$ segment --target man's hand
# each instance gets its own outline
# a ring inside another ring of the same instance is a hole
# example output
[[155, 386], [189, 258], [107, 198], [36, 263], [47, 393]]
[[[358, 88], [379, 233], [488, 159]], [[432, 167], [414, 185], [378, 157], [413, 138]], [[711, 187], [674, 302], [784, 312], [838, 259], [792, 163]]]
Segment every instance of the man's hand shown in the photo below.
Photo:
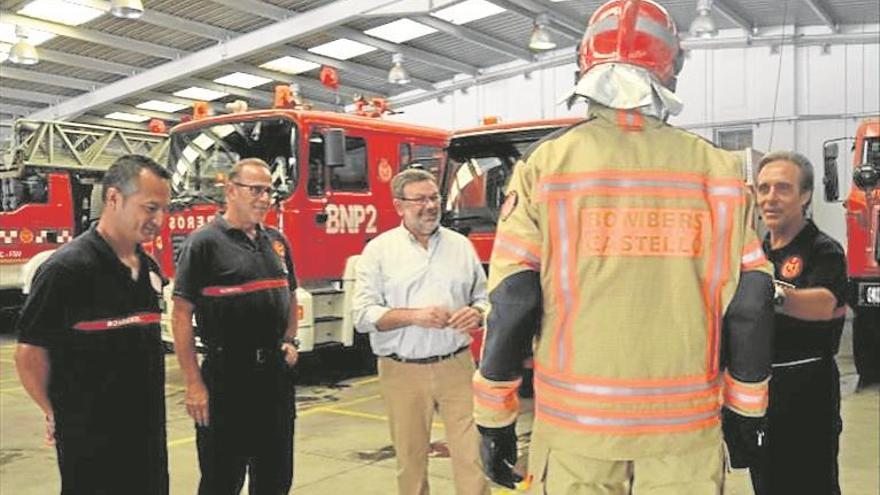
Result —
[[284, 359], [287, 366], [292, 368], [297, 362], [299, 357], [297, 348], [291, 343], [286, 342], [281, 345], [281, 349], [284, 355]]
[[724, 438], [728, 448], [731, 466], [735, 468], [745, 468], [755, 465], [759, 459], [766, 429], [766, 421], [764, 417], [758, 418], [742, 416], [724, 407], [722, 411], [722, 427]]
[[466, 306], [456, 311], [450, 318], [447, 325], [457, 330], [470, 330], [482, 326], [483, 313], [474, 307]]
[[517, 458], [517, 442], [515, 430], [515, 423], [501, 428], [492, 428], [477, 426], [481, 436], [481, 444], [480, 453], [486, 474], [494, 483], [513, 489], [516, 483], [522, 481], [522, 476], [513, 471]]
[[417, 309], [413, 316], [414, 324], [428, 328], [443, 328], [447, 326], [451, 315], [449, 310], [443, 307], [433, 306]]
[[200, 426], [208, 426], [209, 422], [209, 393], [202, 380], [197, 380], [187, 385], [185, 396], [185, 403], [188, 414]]

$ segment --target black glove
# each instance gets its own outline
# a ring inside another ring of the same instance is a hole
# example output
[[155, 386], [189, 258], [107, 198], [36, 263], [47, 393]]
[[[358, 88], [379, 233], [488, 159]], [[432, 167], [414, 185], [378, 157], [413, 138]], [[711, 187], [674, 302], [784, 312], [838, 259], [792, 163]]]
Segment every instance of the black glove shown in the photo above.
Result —
[[766, 421], [765, 417], [758, 418], [742, 416], [724, 407], [722, 413], [722, 427], [724, 438], [728, 448], [731, 466], [735, 468], [745, 468], [756, 465], [760, 457], [762, 447], [765, 443]]
[[477, 426], [481, 436], [481, 444], [480, 453], [486, 474], [493, 482], [509, 488], [514, 489], [517, 482], [522, 481], [523, 477], [513, 471], [517, 458], [517, 441], [515, 429], [515, 423], [501, 428], [492, 428]]

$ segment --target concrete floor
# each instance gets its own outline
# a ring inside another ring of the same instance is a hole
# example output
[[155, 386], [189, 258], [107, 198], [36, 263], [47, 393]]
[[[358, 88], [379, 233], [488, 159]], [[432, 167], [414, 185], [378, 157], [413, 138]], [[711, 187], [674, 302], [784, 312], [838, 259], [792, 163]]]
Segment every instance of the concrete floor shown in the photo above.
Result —
[[[294, 493], [306, 495], [331, 494], [386, 495], [395, 493], [394, 475], [395, 463], [377, 380], [375, 376], [347, 376], [327, 373], [325, 368], [313, 362], [304, 366], [298, 400], [299, 418], [297, 422]], [[59, 487], [54, 450], [42, 444], [42, 421], [39, 413], [18, 383], [12, 360], [14, 342], [8, 335], [0, 340], [0, 494], [39, 495], [58, 493]], [[875, 495], [880, 493], [880, 387], [854, 393], [855, 379], [850, 336], [846, 333], [838, 360], [842, 373], [844, 431], [840, 458], [842, 491], [844, 495]], [[175, 358], [169, 355], [166, 360], [167, 370], [168, 445], [172, 494], [194, 494], [199, 479], [192, 424], [183, 407], [182, 379]], [[443, 443], [443, 427], [435, 422], [434, 436], [436, 448], [429, 466], [433, 494], [454, 494], [450, 465]], [[736, 470], [729, 477], [726, 495], [748, 495], [752, 493], [746, 471]], [[520, 438], [526, 439], [531, 419], [530, 414], [522, 414], [519, 425]], [[514, 494], [511, 490], [495, 487], [493, 495]]]

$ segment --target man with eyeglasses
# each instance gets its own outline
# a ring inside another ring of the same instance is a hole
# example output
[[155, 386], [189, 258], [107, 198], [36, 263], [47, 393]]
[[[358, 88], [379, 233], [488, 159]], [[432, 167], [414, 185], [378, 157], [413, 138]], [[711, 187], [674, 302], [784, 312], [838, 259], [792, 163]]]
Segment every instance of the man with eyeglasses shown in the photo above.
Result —
[[165, 426], [164, 355], [160, 335], [160, 302], [163, 280], [158, 264], [142, 250], [141, 243], [154, 240], [160, 229], [170, 200], [169, 172], [146, 156], [128, 155], [117, 159], [102, 179], [103, 208], [97, 224], [54, 253], [37, 271], [19, 322], [20, 338], [14, 359], [22, 385], [45, 415], [47, 442], [56, 446], [61, 478], [61, 493], [67, 495], [117, 494], [160, 495], [169, 493]]
[[411, 168], [398, 174], [390, 181], [395, 209], [402, 218], [402, 225], [376, 237], [365, 248], [358, 262], [354, 306], [354, 317], [358, 331], [369, 334], [373, 352], [377, 355], [380, 384], [390, 422], [392, 442], [396, 453], [398, 493], [402, 495], [428, 493], [427, 465], [434, 411], [438, 412], [443, 420], [452, 463], [456, 492], [461, 495], [489, 495], [489, 485], [481, 467], [478, 436], [474, 423], [471, 381], [475, 368], [469, 350], [471, 341], [470, 330], [481, 326], [487, 302], [485, 274], [469, 239], [439, 225], [441, 201], [435, 176], [423, 170]]
[[[212, 221], [191, 234], [183, 244], [177, 266], [172, 321], [176, 352], [186, 384], [185, 402], [188, 413], [196, 422], [197, 446], [201, 475], [199, 495], [238, 494], [248, 472], [250, 495], [275, 495], [289, 493], [293, 477], [294, 387], [290, 371], [298, 358], [295, 290], [297, 286], [290, 247], [282, 232], [262, 225], [272, 200], [271, 174], [267, 163], [255, 158], [246, 158], [233, 165], [225, 187], [226, 209]], [[199, 370], [193, 338], [193, 314], [208, 352]]]

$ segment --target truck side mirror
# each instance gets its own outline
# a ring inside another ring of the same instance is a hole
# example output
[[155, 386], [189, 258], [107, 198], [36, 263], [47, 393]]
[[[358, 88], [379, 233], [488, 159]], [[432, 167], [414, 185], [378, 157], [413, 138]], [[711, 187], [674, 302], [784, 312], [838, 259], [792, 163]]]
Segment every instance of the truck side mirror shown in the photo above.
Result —
[[824, 194], [826, 201], [831, 202], [839, 201], [839, 184], [837, 160], [838, 156], [838, 143], [829, 143], [824, 146], [823, 152], [824, 164], [824, 177], [823, 181], [824, 187]]
[[329, 168], [337, 167], [341, 167], [345, 165], [345, 133], [344, 129], [332, 128], [326, 130], [324, 134], [324, 165]]
[[867, 192], [868, 192], [878, 186], [878, 181], [880, 181], [880, 173], [872, 165], [868, 164], [859, 167], [855, 170], [853, 178], [854, 184], [859, 188]]

